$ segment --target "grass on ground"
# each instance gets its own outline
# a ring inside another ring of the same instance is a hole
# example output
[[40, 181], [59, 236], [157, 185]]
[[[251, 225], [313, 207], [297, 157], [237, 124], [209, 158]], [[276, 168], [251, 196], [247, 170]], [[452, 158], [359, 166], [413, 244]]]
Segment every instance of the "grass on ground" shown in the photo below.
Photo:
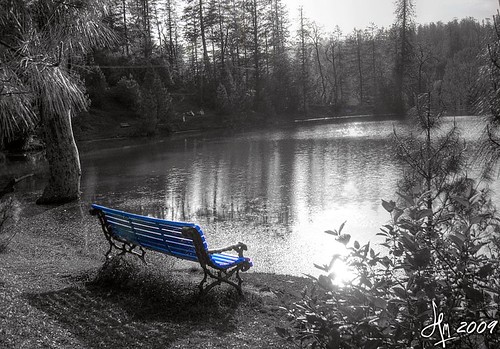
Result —
[[280, 307], [298, 300], [300, 291], [309, 283], [305, 278], [247, 272], [243, 274], [245, 297], [240, 297], [232, 287], [225, 285], [216, 287], [204, 298], [198, 298], [197, 285], [202, 278], [202, 271], [193, 264], [184, 264], [172, 258], [151, 252], [147, 253], [148, 266], [143, 265], [134, 257], [117, 258], [103, 264], [107, 245], [96, 219], [87, 213], [87, 203], [75, 203], [46, 209], [30, 205], [24, 209], [15, 228], [17, 233], [5, 252], [0, 254], [0, 348], [285, 348], [290, 345], [277, 336], [274, 326], [283, 326], [286, 321]]

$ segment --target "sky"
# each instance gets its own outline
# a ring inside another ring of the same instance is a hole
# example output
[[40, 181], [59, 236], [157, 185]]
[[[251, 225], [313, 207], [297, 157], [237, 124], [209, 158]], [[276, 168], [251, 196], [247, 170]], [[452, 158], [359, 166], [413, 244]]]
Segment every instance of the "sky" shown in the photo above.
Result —
[[[287, 5], [292, 24], [292, 32], [293, 23], [297, 23], [299, 6], [303, 6], [304, 16], [321, 25], [325, 31], [332, 31], [337, 24], [344, 33], [349, 33], [355, 28], [364, 29], [372, 22], [379, 27], [389, 27], [394, 21], [394, 0], [282, 0]], [[447, 22], [456, 18], [473, 17], [480, 21], [486, 18], [491, 18], [500, 6], [498, 0], [415, 0], [415, 22], [421, 24], [440, 21]]]

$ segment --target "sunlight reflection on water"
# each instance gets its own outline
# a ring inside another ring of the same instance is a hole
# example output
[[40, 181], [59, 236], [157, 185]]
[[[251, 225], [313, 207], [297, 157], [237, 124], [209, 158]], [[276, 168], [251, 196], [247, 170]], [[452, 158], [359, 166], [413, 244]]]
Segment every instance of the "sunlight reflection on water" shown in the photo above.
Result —
[[[243, 240], [249, 247], [248, 253], [255, 261], [254, 271], [273, 272], [288, 274], [318, 273], [312, 263], [327, 264], [332, 255], [344, 249], [325, 230], [338, 228], [342, 222], [347, 221], [344, 231], [362, 243], [375, 239], [375, 235], [390, 217], [380, 205], [381, 199], [394, 199], [396, 182], [401, 172], [401, 166], [393, 158], [390, 138], [394, 124], [399, 130], [406, 126], [397, 121], [358, 122], [303, 125], [294, 128], [201, 136], [182, 137], [127, 147], [86, 152], [82, 156], [82, 188], [84, 200], [96, 202], [125, 210], [169, 219], [193, 221], [199, 224], [207, 233], [210, 246], [215, 247]], [[465, 125], [464, 136], [472, 141], [477, 135], [477, 119], [462, 119], [458, 121]]]

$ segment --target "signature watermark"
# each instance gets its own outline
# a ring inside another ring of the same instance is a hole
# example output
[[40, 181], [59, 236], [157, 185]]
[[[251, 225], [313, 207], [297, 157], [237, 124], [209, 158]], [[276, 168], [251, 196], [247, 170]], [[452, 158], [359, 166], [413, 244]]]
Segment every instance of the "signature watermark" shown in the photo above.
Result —
[[441, 345], [443, 349], [446, 348], [446, 343], [456, 340], [464, 336], [467, 336], [475, 334], [493, 333], [498, 324], [497, 320], [488, 322], [482, 321], [478, 323], [474, 321], [470, 322], [460, 322], [460, 326], [455, 331], [450, 327], [448, 323], [444, 322], [444, 317], [443, 313], [438, 313], [438, 308], [434, 301], [432, 301], [433, 311], [433, 322], [421, 330], [421, 336], [424, 338], [431, 338], [435, 333], [439, 336], [440, 340], [433, 345], [437, 346]]

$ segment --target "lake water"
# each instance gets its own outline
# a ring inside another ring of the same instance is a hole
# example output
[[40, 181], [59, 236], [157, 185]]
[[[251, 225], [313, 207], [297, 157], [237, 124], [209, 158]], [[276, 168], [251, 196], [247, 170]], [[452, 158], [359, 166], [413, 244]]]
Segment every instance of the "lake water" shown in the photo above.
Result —
[[[254, 259], [254, 271], [273, 272], [287, 274], [317, 273], [312, 263], [324, 263], [341, 248], [325, 230], [338, 228], [342, 222], [347, 221], [343, 231], [362, 243], [376, 239], [375, 235], [390, 217], [381, 205], [381, 199], [395, 199], [396, 183], [401, 173], [402, 166], [393, 158], [391, 136], [394, 127], [402, 132], [408, 126], [399, 121], [355, 121], [325, 124], [303, 123], [290, 127], [273, 130], [255, 130], [244, 132], [178, 136], [164, 140], [136, 141], [132, 144], [105, 149], [83, 151], [81, 155], [83, 173], [82, 182], [82, 195], [84, 200], [138, 213], [171, 219], [197, 222], [206, 232], [210, 247], [218, 247], [239, 241], [245, 242], [249, 247], [248, 255]], [[477, 138], [480, 130], [479, 118], [461, 117], [456, 119], [463, 130], [464, 137], [471, 142]], [[500, 204], [499, 194], [494, 192], [494, 201]], [[86, 143], [83, 148], [97, 148]]]

